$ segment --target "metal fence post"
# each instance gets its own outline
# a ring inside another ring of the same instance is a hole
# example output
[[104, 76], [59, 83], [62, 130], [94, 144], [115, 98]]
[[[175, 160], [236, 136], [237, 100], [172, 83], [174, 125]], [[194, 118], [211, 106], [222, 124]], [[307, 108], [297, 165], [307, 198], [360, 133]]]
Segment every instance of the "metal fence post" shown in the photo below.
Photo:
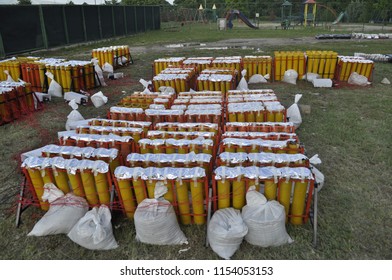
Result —
[[103, 38], [102, 31], [101, 17], [100, 14], [100, 6], [98, 6], [98, 24], [99, 28], [100, 38], [101, 39]]
[[114, 36], [116, 36], [116, 32], [115, 21], [114, 6], [111, 6], [112, 16], [113, 33]]
[[127, 23], [126, 7], [124, 4], [123, 8], [124, 20], [124, 30], [126, 35], [128, 34]]
[[42, 7], [43, 6], [39, 5], [39, 12], [40, 22], [42, 37], [45, 50], [46, 49], [48, 49], [48, 43], [46, 31], [44, 19]]
[[67, 23], [65, 10], [65, 6], [62, 6], [62, 10], [63, 20], [65, 35], [66, 43], [69, 44], [69, 39], [68, 28]]
[[135, 18], [134, 16], [135, 20], [135, 33], [138, 33], [138, 26], [137, 15], [137, 11], [135, 10], [137, 10], [135, 6], [134, 7], [134, 14]]
[[82, 15], [82, 20], [83, 28], [84, 38], [86, 42], [88, 40], [87, 35], [86, 21], [85, 16], [84, 6], [83, 5], [79, 6], [81, 7]]
[[0, 57], [3, 58], [6, 56], [5, 50], [4, 47], [1, 32], [0, 35]]
[[147, 26], [146, 13], [146, 6], [143, 6], [144, 16], [144, 32], [148, 31], [147, 30]]
[[152, 9], [152, 18], [151, 16], [152, 20], [152, 26], [151, 30], [155, 30], [155, 6], [151, 7]]

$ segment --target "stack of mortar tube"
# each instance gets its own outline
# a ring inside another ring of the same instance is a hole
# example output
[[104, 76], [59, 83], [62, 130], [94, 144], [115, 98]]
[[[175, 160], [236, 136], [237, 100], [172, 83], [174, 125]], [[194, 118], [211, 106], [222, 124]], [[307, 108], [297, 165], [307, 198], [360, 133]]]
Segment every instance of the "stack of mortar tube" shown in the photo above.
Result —
[[178, 98], [189, 98], [189, 99], [197, 97], [201, 97], [205, 96], [217, 98], [222, 98], [223, 95], [221, 91], [193, 91], [191, 92], [181, 92], [178, 94]]
[[108, 63], [114, 67], [112, 68], [116, 68], [120, 66], [125, 65], [131, 62], [131, 55], [129, 46], [125, 45], [121, 46], [114, 46], [106, 47], [95, 49], [92, 50], [92, 57], [98, 59], [100, 67], [103, 67], [104, 63]]
[[139, 121], [128, 121], [118, 120], [104, 119], [100, 119], [96, 118], [98, 119], [91, 119], [88, 121], [88, 125], [95, 126], [102, 126], [123, 127], [129, 127], [142, 128], [144, 133], [148, 133], [147, 132], [151, 127], [152, 123], [151, 122]]
[[7, 59], [0, 61], [0, 81], [6, 81], [8, 77], [4, 71], [8, 71], [9, 74], [14, 81], [18, 81], [19, 78], [21, 78], [20, 67], [20, 61], [16, 58], [9, 58], [11, 59]]
[[242, 68], [242, 57], [240, 56], [233, 56], [231, 57], [216, 57], [212, 62], [212, 67], [217, 68], [221, 68], [234, 69], [238, 71], [239, 72], [241, 72]]
[[309, 215], [311, 200], [314, 188], [314, 178], [310, 169], [303, 167], [285, 167], [281, 168], [271, 167], [255, 167], [257, 166], [243, 167], [239, 166], [235, 167], [229, 167], [221, 166], [214, 171], [213, 180], [213, 190], [214, 196], [218, 199], [214, 200], [214, 210], [232, 207], [240, 210], [245, 204], [245, 194], [249, 187], [255, 186], [256, 190], [262, 192], [268, 200], [276, 200], [284, 206], [286, 214], [286, 222], [290, 221], [291, 224], [298, 225], [306, 223]]
[[59, 132], [59, 139], [60, 145], [69, 146], [87, 147], [100, 148], [117, 148], [124, 159], [129, 154], [135, 150], [134, 142], [132, 137], [128, 136], [107, 135], [85, 134], [79, 134], [74, 131]]
[[168, 107], [171, 105], [175, 97], [175, 93], [168, 93], [154, 92], [148, 93], [138, 92], [134, 92], [134, 93], [121, 99], [118, 105], [118, 106], [131, 107], [147, 109], [150, 105], [155, 103], [157, 98], [160, 99], [167, 99], [164, 104]]
[[114, 181], [120, 197], [120, 202], [122, 203], [126, 213], [129, 218], [133, 218], [137, 205], [147, 198], [154, 198], [154, 193], [156, 182], [163, 182], [167, 187], [168, 191], [164, 196], [173, 206], [182, 224], [187, 225], [193, 223], [199, 225], [205, 224], [206, 220], [206, 205], [208, 205], [208, 184], [206, 174], [204, 169], [199, 167], [189, 168], [174, 168], [170, 167], [160, 168], [153, 167], [143, 168], [138, 167], [132, 168], [121, 166], [115, 170], [115, 177]]
[[85, 197], [91, 207], [103, 204], [110, 205], [110, 189], [112, 184], [109, 169], [109, 165], [103, 161], [99, 160], [95, 161], [88, 160], [66, 159], [60, 157], [48, 158], [30, 157], [25, 160], [21, 166], [29, 185], [35, 199], [40, 205], [42, 210], [48, 210], [50, 203], [42, 201], [42, 197], [44, 190], [44, 185], [48, 183], [54, 183], [59, 189], [65, 193], [72, 191], [77, 196]]
[[145, 121], [145, 117], [144, 110], [141, 108], [130, 108], [126, 107], [112, 106], [109, 110], [109, 111], [108, 115], [109, 119], [116, 120], [137, 121]]
[[257, 166], [261, 167], [265, 166], [286, 167], [309, 167], [309, 159], [303, 154], [279, 154], [260, 152], [262, 153], [236, 153], [224, 152], [219, 154], [217, 161], [217, 166]]
[[141, 154], [147, 154], [149, 153], [160, 154], [164, 153], [169, 154], [176, 154], [174, 153], [183, 154], [187, 154], [193, 152], [197, 154], [201, 153], [208, 154], [213, 154], [215, 146], [213, 139], [195, 138], [197, 139], [176, 139], [172, 138], [162, 139], [151, 139], [145, 138], [138, 141], [139, 150]]
[[145, 119], [146, 121], [150, 121], [154, 124], [160, 122], [183, 122], [184, 112], [183, 110], [171, 110], [173, 109], [164, 110], [146, 109], [145, 112]]
[[213, 57], [190, 57], [186, 59], [183, 62], [184, 67], [190, 67], [195, 68], [197, 73], [201, 73], [204, 69], [210, 68], [213, 60]]
[[259, 122], [261, 123], [255, 122], [227, 122], [225, 125], [225, 131], [240, 131], [247, 132], [245, 131], [262, 132], [279, 132], [294, 133], [295, 131], [295, 127], [293, 123], [291, 122]]
[[30, 84], [26, 83], [18, 82], [0, 82], [0, 125], [11, 122], [19, 118], [23, 114], [27, 114], [36, 110], [35, 106], [33, 94], [31, 90]]
[[370, 82], [372, 79], [373, 71], [374, 67], [374, 63], [372, 60], [368, 60], [361, 57], [345, 56], [338, 56], [338, 68], [335, 76], [336, 80], [341, 81], [347, 81], [352, 73], [355, 72], [366, 77]]
[[[76, 92], [80, 92], [82, 90], [88, 90], [92, 89], [96, 87], [95, 82], [95, 72], [93, 63], [89, 61], [80, 61], [72, 60], [74, 61], [58, 62], [46, 62], [45, 67], [46, 71], [50, 72], [54, 75], [54, 79], [63, 89], [63, 93], [68, 92], [72, 90]], [[48, 85], [50, 85], [51, 80], [48, 76]], [[43, 63], [41, 60], [36, 63]]]
[[157, 123], [153, 126], [156, 130], [169, 131], [208, 131], [216, 133], [219, 133], [219, 128], [218, 124], [214, 123], [179, 123], [168, 122], [164, 123]]
[[145, 133], [144, 132], [142, 128], [127, 127], [123, 127], [101, 126], [77, 126], [76, 129], [76, 133], [83, 134], [88, 134], [107, 135], [114, 134], [112, 135], [125, 136], [131, 136], [134, 140], [136, 142], [142, 138], [143, 138]]
[[297, 139], [277, 140], [248, 139], [234, 138], [223, 138], [220, 144], [220, 152], [228, 152], [237, 153], [241, 152], [254, 153], [264, 152], [271, 153], [286, 153], [291, 154], [304, 152], [303, 147], [301, 147]]
[[333, 79], [334, 77], [338, 54], [332, 51], [306, 51], [307, 61], [306, 60], [307, 68], [306, 73], [312, 73], [319, 74], [321, 78]]
[[50, 144], [45, 146], [41, 148], [42, 157], [51, 157], [49, 158], [57, 157], [61, 157], [65, 159], [72, 159], [74, 158], [80, 160], [86, 159], [91, 160], [100, 160], [106, 162], [109, 166], [111, 173], [114, 173], [115, 168], [121, 164], [122, 159], [119, 155], [118, 149], [112, 148], [109, 149], [103, 148], [83, 147], [83, 148], [75, 146], [62, 146]]
[[238, 72], [234, 69], [219, 69], [209, 68], [204, 70], [203, 70], [197, 79], [197, 89], [200, 91], [219, 91], [225, 94], [229, 90], [233, 90], [236, 85]]
[[298, 79], [302, 79], [304, 75], [306, 70], [305, 55], [303, 52], [297, 51], [280, 51], [282, 52], [274, 51], [274, 81], [282, 81], [286, 70], [295, 70], [298, 74]]
[[257, 74], [264, 76], [268, 74], [272, 77], [272, 57], [270, 56], [245, 56], [243, 59], [243, 68], [247, 71], [246, 76], [245, 76], [247, 80], [254, 75]]
[[234, 138], [249, 139], [253, 139], [274, 140], [283, 140], [294, 139], [298, 140], [298, 137], [296, 133], [274, 132], [258, 132], [248, 131], [250, 132], [244, 131], [225, 131], [221, 136], [222, 139], [227, 138]]
[[153, 67], [153, 71], [154, 75], [157, 75], [167, 68], [174, 67], [182, 67], [183, 65], [183, 61], [187, 58], [183, 57], [172, 57], [168, 58], [161, 58], [154, 60]]

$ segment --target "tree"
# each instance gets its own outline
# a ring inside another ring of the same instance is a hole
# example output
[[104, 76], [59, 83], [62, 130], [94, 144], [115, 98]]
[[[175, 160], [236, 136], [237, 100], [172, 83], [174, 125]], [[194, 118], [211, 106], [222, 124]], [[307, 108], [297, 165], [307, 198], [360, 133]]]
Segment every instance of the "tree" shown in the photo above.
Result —
[[121, 3], [121, 4], [128, 5], [154, 5], [167, 6], [171, 4], [165, 0], [122, 0]]
[[118, 0], [105, 0], [104, 3], [104, 5], [118, 5], [121, 3], [116, 1]]
[[66, 4], [69, 5], [75, 5], [73, 1], [70, 1]]
[[32, 5], [32, 4], [31, 0], [18, 0], [18, 5]]

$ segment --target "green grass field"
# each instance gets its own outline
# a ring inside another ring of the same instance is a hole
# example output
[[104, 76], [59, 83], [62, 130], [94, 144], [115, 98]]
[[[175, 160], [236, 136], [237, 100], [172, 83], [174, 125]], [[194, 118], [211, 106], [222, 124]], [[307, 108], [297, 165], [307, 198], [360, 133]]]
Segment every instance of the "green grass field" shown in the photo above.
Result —
[[[392, 226], [392, 174], [391, 170], [392, 158], [391, 146], [392, 140], [392, 86], [380, 84], [381, 79], [385, 77], [392, 81], [392, 64], [376, 63], [373, 85], [368, 87], [344, 87], [328, 89], [316, 89], [309, 83], [300, 80], [295, 86], [281, 83], [268, 83], [260, 87], [274, 89], [283, 105], [290, 106], [296, 93], [304, 94], [299, 104], [310, 105], [310, 113], [302, 114], [303, 122], [297, 133], [309, 156], [318, 153], [323, 162], [319, 168], [327, 178], [324, 187], [319, 193], [319, 222], [318, 247], [312, 248], [312, 229], [310, 224], [297, 227], [288, 225], [287, 231], [294, 240], [293, 244], [275, 248], [258, 248], [244, 242], [232, 259], [392, 259], [392, 238], [390, 230]], [[25, 236], [44, 213], [33, 207], [27, 208], [22, 215], [22, 222], [19, 228], [15, 228], [15, 213], [17, 196], [22, 180], [19, 168], [20, 153], [57, 141], [57, 132], [65, 129], [66, 118], [71, 109], [63, 100], [54, 98], [51, 103], [46, 104], [44, 109], [17, 121], [0, 127], [1, 162], [0, 167], [0, 235], [0, 259], [219, 259], [211, 249], [205, 247], [205, 226], [181, 226], [188, 239], [190, 245], [161, 247], [142, 244], [135, 241], [135, 229], [132, 221], [125, 218], [120, 213], [114, 213], [113, 222], [114, 234], [121, 247], [111, 251], [92, 251], [79, 247], [64, 235], [37, 238]], [[255, 30], [240, 28], [225, 32], [216, 30], [214, 25], [186, 25], [173, 31], [162, 30], [132, 36], [111, 41], [34, 53], [39, 56], [90, 59], [90, 52], [93, 47], [123, 44], [129, 44], [133, 51], [134, 64], [117, 70], [125, 73], [125, 78], [117, 81], [108, 81], [109, 86], [100, 88], [109, 98], [108, 104], [96, 110], [91, 104], [78, 109], [85, 118], [106, 116], [106, 111], [126, 94], [143, 89], [138, 82], [140, 78], [151, 79], [151, 67], [153, 59], [169, 56], [209, 56], [271, 54], [276, 50], [332, 50], [344, 55], [351, 55], [355, 52], [376, 53], [391, 53], [392, 40], [314, 41], [314, 35], [328, 32], [321, 29], [269, 30], [265, 29]], [[232, 39], [255, 49], [230, 48], [226, 50], [202, 50], [192, 46], [176, 49], [164, 48], [165, 44], [197, 42], [218, 45], [217, 41]], [[179, 253], [180, 249], [189, 248], [187, 252]], [[267, 44], [274, 39], [277, 44]]]

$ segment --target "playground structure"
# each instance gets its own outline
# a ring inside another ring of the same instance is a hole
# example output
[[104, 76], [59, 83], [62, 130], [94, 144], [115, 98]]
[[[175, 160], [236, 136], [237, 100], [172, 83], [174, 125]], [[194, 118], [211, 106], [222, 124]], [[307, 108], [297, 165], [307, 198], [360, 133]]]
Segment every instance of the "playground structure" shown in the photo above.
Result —
[[232, 10], [234, 9], [227, 11], [226, 18], [227, 22], [227, 26], [230, 30], [233, 26], [232, 21], [235, 17], [236, 16], [240, 19], [249, 27], [253, 29], [258, 29], [258, 27], [252, 24], [247, 17], [238, 10]]

